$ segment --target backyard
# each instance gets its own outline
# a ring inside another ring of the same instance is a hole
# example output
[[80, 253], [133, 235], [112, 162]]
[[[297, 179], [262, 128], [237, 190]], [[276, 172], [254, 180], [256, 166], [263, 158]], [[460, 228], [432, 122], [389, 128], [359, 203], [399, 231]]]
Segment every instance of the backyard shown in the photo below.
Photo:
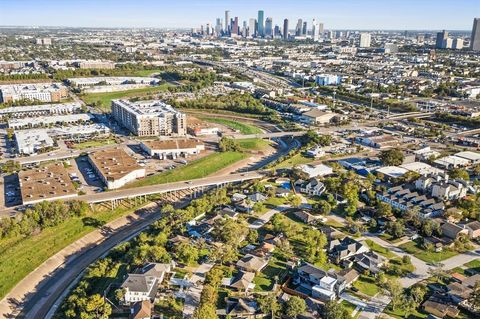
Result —
[[440, 262], [444, 260], [452, 257], [458, 254], [457, 252], [452, 250], [446, 249], [440, 252], [435, 252], [426, 250], [418, 241], [413, 241], [402, 244], [398, 247], [409, 253], [422, 260], [423, 261], [432, 263]]

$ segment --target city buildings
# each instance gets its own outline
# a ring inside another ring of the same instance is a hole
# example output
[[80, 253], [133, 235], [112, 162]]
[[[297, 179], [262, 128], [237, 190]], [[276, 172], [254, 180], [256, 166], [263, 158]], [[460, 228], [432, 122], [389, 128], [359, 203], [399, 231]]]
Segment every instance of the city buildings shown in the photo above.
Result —
[[0, 103], [7, 103], [22, 100], [31, 100], [45, 102], [59, 102], [68, 96], [68, 90], [62, 83], [32, 83], [30, 84], [22, 84], [0, 85]]
[[151, 101], [133, 102], [125, 100], [112, 100], [112, 114], [116, 121], [122, 126], [126, 128], [135, 135], [140, 136], [182, 136], [186, 134], [187, 126], [187, 119], [186, 115], [176, 110], [172, 107], [160, 101]]
[[88, 159], [95, 171], [108, 189], [117, 189], [122, 187], [128, 183], [141, 178], [145, 178], [145, 168], [141, 167], [134, 158], [130, 157], [122, 148], [116, 147], [97, 151], [88, 155]]
[[73, 63], [79, 68], [82, 69], [113, 69], [115, 68], [115, 64], [113, 62], [109, 61], [92, 60], [90, 61], [81, 61]]
[[46, 130], [29, 130], [27, 131], [16, 131], [14, 135], [16, 149], [19, 154], [30, 155], [34, 154], [40, 151], [50, 148], [54, 146], [54, 141], [49, 135]]
[[145, 141], [141, 143], [142, 149], [146, 151], [150, 156], [161, 159], [166, 159], [168, 158], [175, 159], [179, 157], [187, 157], [191, 155], [196, 155], [200, 154], [200, 152], [205, 150], [205, 146], [203, 142], [195, 139], [172, 139], [170, 140], [163, 140]]
[[474, 51], [480, 51], [480, 18], [474, 18], [471, 37], [471, 42], [470, 49]]
[[360, 38], [360, 42], [359, 46], [362, 48], [369, 48], [371, 45], [371, 34], [369, 33], [361, 33]]
[[0, 109], [0, 119], [9, 118], [21, 118], [29, 116], [31, 117], [35, 116], [50, 115], [60, 115], [69, 114], [77, 112], [81, 109], [81, 104], [76, 102], [71, 103], [55, 104], [41, 105], [23, 106], [9, 107]]
[[264, 23], [264, 12], [263, 10], [259, 10], [258, 13], [257, 24], [258, 36], [261, 37], [265, 36]]

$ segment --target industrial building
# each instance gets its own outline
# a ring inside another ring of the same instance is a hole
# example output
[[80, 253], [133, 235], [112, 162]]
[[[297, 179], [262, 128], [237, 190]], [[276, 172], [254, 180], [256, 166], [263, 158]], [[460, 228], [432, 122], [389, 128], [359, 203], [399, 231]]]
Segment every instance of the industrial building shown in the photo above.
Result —
[[194, 139], [173, 139], [171, 140], [165, 140], [145, 141], [141, 143], [141, 147], [151, 156], [161, 159], [183, 157], [187, 157], [190, 155], [196, 155], [205, 149], [204, 143], [198, 140]]
[[101, 180], [104, 182], [108, 189], [117, 189], [122, 187], [126, 184], [135, 180], [145, 177], [145, 168], [141, 167], [134, 158], [130, 157], [122, 148], [109, 148], [89, 154], [88, 159]]
[[24, 171], [20, 171], [18, 175], [21, 192], [22, 203], [25, 205], [37, 203], [46, 200], [54, 200], [70, 198], [77, 196], [77, 192], [65, 168], [62, 163], [57, 162], [43, 167]]
[[112, 100], [112, 114], [116, 121], [122, 126], [126, 128], [132, 133], [137, 136], [182, 136], [186, 135], [187, 125], [187, 118], [185, 114], [176, 110], [171, 106], [157, 100], [151, 101], [132, 102], [125, 100]]

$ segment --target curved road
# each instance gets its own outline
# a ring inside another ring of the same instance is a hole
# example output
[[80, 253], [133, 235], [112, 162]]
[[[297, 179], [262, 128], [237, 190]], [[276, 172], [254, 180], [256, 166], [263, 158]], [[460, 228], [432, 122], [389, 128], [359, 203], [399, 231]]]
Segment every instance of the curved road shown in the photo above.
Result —
[[[50, 318], [66, 296], [72, 285], [80, 278], [83, 271], [91, 264], [109, 251], [118, 244], [131, 238], [143, 230], [160, 217], [160, 212], [154, 212], [126, 226], [109, 237], [99, 244], [91, 248], [87, 248], [84, 252], [71, 256], [69, 261], [57, 269], [54, 273], [50, 274], [38, 285], [38, 289], [27, 296], [26, 301], [22, 304], [16, 306], [22, 309], [18, 317], [27, 319]], [[294, 139], [289, 144], [281, 143], [283, 145], [274, 156], [270, 157], [268, 161], [257, 163], [262, 166], [267, 164], [293, 149], [299, 147], [298, 141]], [[256, 174], [256, 172], [250, 172], [242, 174], [250, 177]], [[198, 181], [193, 180], [192, 187]], [[12, 318], [4, 313], [4, 317]], [[229, 175], [222, 177], [225, 179]]]

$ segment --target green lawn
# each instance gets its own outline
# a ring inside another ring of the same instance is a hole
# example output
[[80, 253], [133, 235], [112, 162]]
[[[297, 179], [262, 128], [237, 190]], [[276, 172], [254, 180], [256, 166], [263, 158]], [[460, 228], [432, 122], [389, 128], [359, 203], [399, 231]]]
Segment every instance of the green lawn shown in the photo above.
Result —
[[384, 313], [394, 318], [405, 319], [403, 318], [414, 319], [418, 319], [427, 318], [428, 316], [427, 314], [416, 311], [415, 311], [411, 314], [406, 314], [403, 310], [399, 309], [393, 310], [389, 307], [387, 307], [384, 311]]
[[73, 144], [73, 148], [79, 150], [81, 150], [94, 147], [99, 147], [103, 146], [116, 144], [116, 143], [115, 139], [108, 138], [110, 139], [98, 140], [93, 140], [79, 143]]
[[353, 283], [353, 287], [357, 288], [360, 292], [369, 296], [375, 296], [379, 291], [379, 289], [376, 283], [374, 278], [369, 276], [361, 275], [358, 280]]
[[189, 180], [201, 178], [205, 177], [231, 165], [247, 157], [246, 153], [234, 152], [224, 152], [220, 153], [215, 153], [200, 159], [193, 161], [186, 165], [157, 175], [151, 176], [128, 185], [127, 188], [130, 188], [144, 186]]
[[276, 277], [280, 282], [287, 273], [287, 266], [285, 263], [274, 257], [270, 261], [268, 265], [256, 276], [253, 281], [256, 285], [254, 289], [256, 291], [271, 291], [275, 282]]
[[87, 104], [91, 105], [98, 102], [101, 104], [95, 107], [104, 112], [110, 112], [111, 108], [111, 100], [116, 99], [128, 98], [144, 96], [150, 94], [161, 92], [166, 90], [171, 84], [162, 84], [162, 85], [143, 88], [131, 90], [116, 92], [97, 93], [83, 94], [79, 97]]
[[473, 260], [465, 264], [464, 266], [468, 268], [480, 268], [480, 259], [475, 259], [477, 260]]
[[255, 151], [260, 151], [264, 150], [269, 147], [270, 143], [266, 140], [258, 138], [252, 138], [250, 139], [244, 139], [238, 140], [238, 143], [242, 149], [246, 150]]
[[304, 156], [301, 154], [297, 154], [292, 157], [291, 158], [281, 162], [274, 166], [276, 167], [273, 167], [277, 169], [281, 168], [292, 167], [297, 165], [306, 164], [312, 162], [313, 160], [312, 158], [308, 158]]
[[352, 315], [354, 311], [357, 307], [357, 306], [345, 300], [342, 300], [341, 303], [342, 304], [344, 305], [351, 317], [356, 318], [359, 316], [360, 312], [361, 311], [357, 312], [355, 316], [352, 316]]
[[201, 117], [199, 117], [203, 120], [209, 122], [220, 124], [230, 128], [230, 129], [237, 130], [242, 134], [259, 134], [263, 133], [263, 131], [257, 127], [254, 126], [250, 124], [241, 123], [237, 121], [228, 119], [221, 118]]
[[379, 245], [371, 240], [367, 239], [365, 242], [370, 248], [371, 250], [380, 254], [389, 259], [393, 258], [398, 257], [397, 255], [393, 253], [388, 249]]
[[[62, 249], [95, 229], [95, 226], [88, 226], [83, 223], [82, 218], [73, 218], [55, 227], [45, 229], [37, 235], [26, 238], [20, 236], [2, 240], [0, 242], [0, 298], [2, 298], [21, 280], [50, 257]], [[106, 223], [127, 214], [133, 209], [120, 209], [112, 210], [88, 215], [100, 221]]]
[[440, 262], [444, 260], [454, 256], [458, 254], [457, 252], [450, 250], [445, 249], [441, 252], [434, 252], [428, 251], [423, 248], [420, 243], [413, 241], [402, 244], [398, 247], [405, 251], [426, 262], [434, 262], [432, 263]]

